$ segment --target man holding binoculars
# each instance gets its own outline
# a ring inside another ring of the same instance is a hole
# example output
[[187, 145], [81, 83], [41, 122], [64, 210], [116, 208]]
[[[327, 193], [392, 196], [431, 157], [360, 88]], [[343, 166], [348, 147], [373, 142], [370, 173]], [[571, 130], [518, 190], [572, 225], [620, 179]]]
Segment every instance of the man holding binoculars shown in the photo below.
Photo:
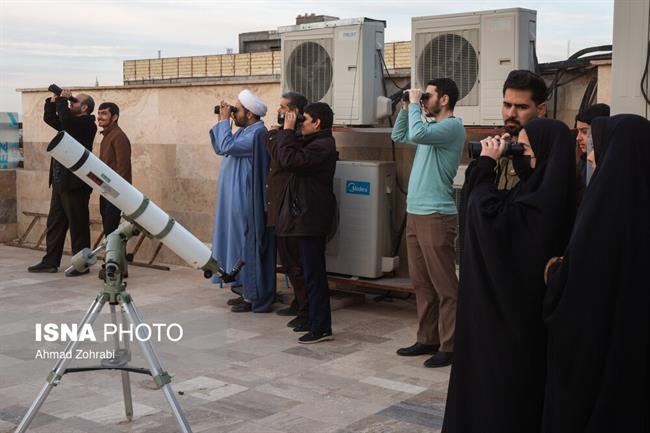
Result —
[[[75, 254], [85, 248], [90, 247], [90, 229], [88, 204], [92, 189], [56, 160], [51, 159], [49, 178], [52, 193], [47, 222], [46, 253], [41, 262], [28, 268], [28, 272], [49, 273], [57, 272], [62, 257], [66, 233], [70, 229], [72, 253]], [[88, 95], [83, 93], [73, 96], [69, 90], [60, 88], [52, 84], [49, 89], [53, 95], [46, 99], [44, 107], [44, 121], [57, 131], [65, 131], [78, 141], [87, 149], [92, 152], [93, 143], [97, 128], [95, 124], [95, 116], [91, 114], [94, 109], [94, 100]], [[65, 276], [76, 276], [88, 273], [71, 270]]]
[[[242, 260], [246, 265], [230, 289], [241, 296], [228, 301], [232, 312], [270, 312], [276, 295], [275, 262], [276, 249], [273, 233], [266, 228], [265, 187], [269, 164], [269, 160], [264, 141], [267, 130], [261, 118], [267, 114], [267, 107], [261, 99], [246, 88], [238, 94], [237, 101], [233, 107], [224, 101], [214, 110], [219, 117], [217, 122], [210, 131], [211, 143], [216, 154], [223, 157], [220, 164], [212, 248], [213, 256], [229, 270]], [[230, 122], [231, 117], [239, 128], [233, 135]], [[221, 283], [215, 276], [214, 283]]]
[[[416, 144], [416, 151], [408, 186], [406, 235], [409, 272], [415, 290], [419, 323], [416, 343], [409, 347], [399, 349], [396, 354], [403, 356], [434, 355], [423, 363], [427, 367], [442, 367], [452, 363], [458, 283], [455, 266], [455, 252], [454, 243], [456, 235], [457, 213], [453, 195], [453, 180], [456, 174], [465, 140], [465, 130], [461, 119], [454, 117], [453, 111], [460, 94], [456, 82], [447, 78], [440, 78], [427, 83], [425, 97], [420, 89], [408, 90], [409, 103], [404, 102], [393, 129], [392, 138], [395, 142]], [[423, 122], [422, 111], [429, 117], [434, 117], [436, 122]]]

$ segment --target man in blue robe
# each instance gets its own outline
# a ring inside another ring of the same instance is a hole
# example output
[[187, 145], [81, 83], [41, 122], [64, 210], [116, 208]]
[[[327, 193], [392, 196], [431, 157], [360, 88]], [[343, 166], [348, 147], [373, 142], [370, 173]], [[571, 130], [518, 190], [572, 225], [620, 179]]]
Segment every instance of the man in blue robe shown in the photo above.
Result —
[[[266, 227], [266, 210], [265, 185], [270, 161], [263, 141], [267, 130], [261, 119], [266, 113], [267, 107], [258, 97], [246, 89], [239, 93], [237, 103], [232, 107], [222, 100], [220, 107], [219, 120], [210, 131], [211, 142], [217, 155], [223, 156], [220, 169], [213, 235], [212, 254], [228, 271], [241, 260], [246, 265], [230, 288], [241, 297], [228, 301], [232, 312], [269, 312], [276, 296], [275, 262], [276, 254], [274, 235]], [[231, 132], [230, 117], [239, 128], [235, 134]], [[212, 282], [222, 283], [216, 276]]]

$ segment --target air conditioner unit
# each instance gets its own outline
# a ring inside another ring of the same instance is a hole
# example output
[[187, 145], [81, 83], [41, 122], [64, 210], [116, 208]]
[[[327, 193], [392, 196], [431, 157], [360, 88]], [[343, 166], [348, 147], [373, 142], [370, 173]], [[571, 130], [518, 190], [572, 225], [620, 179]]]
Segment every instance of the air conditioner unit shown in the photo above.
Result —
[[428, 81], [437, 78], [451, 78], [456, 82], [460, 94], [455, 110], [455, 115], [462, 118], [465, 125], [503, 125], [501, 113], [503, 83], [510, 71], [516, 69], [535, 70], [536, 11], [518, 8], [447, 15], [412, 18], [412, 65], [411, 74], [413, 87], [424, 89]]
[[337, 232], [327, 245], [326, 255], [327, 272], [370, 278], [382, 277], [383, 273], [395, 270], [399, 264], [398, 257], [392, 257], [392, 249], [394, 245], [394, 238], [391, 228], [393, 220], [397, 219], [395, 213], [395, 189], [396, 163], [388, 161], [338, 161], [334, 179], [334, 190], [337, 200], [339, 215]]
[[611, 106], [612, 114], [630, 113], [637, 114], [650, 119], [650, 105], [644, 97], [641, 88], [645, 89], [646, 94], [650, 94], [650, 79], [648, 75], [643, 73], [648, 69], [648, 57], [650, 42], [650, 0], [632, 1], [625, 1], [619, 0], [614, 2], [613, 48], [612, 53], [611, 86]]
[[384, 34], [385, 22], [366, 18], [357, 18], [282, 27], [278, 28], [281, 38], [283, 64], [282, 71], [282, 92], [295, 91], [305, 95], [310, 102], [326, 102], [333, 108], [335, 125], [377, 125], [377, 98], [383, 95], [383, 83], [382, 66], [378, 51], [384, 52]]

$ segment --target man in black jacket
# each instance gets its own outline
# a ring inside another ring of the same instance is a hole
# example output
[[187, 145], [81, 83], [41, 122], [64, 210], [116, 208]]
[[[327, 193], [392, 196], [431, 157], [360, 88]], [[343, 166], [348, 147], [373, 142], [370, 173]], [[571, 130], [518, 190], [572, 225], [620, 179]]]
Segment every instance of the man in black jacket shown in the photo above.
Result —
[[[282, 95], [278, 109], [278, 128], [269, 130], [265, 138], [268, 152], [271, 156], [270, 165], [266, 186], [267, 206], [267, 226], [275, 228], [284, 193], [288, 182], [293, 173], [282, 168], [278, 160], [273, 158], [277, 144], [277, 134], [284, 129], [284, 119], [289, 110], [303, 116], [303, 111], [308, 102], [305, 96], [296, 92], [287, 92]], [[286, 324], [297, 332], [304, 332], [309, 331], [308, 294], [304, 279], [299, 250], [298, 238], [294, 236], [276, 236], [277, 251], [284, 271], [290, 281], [295, 296], [290, 306], [276, 311], [279, 316], [296, 316]], [[299, 123], [293, 127], [299, 129]], [[301, 136], [296, 130], [297, 138]]]
[[[73, 255], [85, 248], [90, 247], [90, 229], [88, 204], [92, 189], [56, 160], [51, 159], [49, 178], [52, 194], [47, 223], [46, 253], [41, 262], [28, 268], [28, 272], [57, 272], [62, 257], [66, 233], [69, 227]], [[94, 101], [89, 95], [83, 94], [72, 96], [70, 90], [63, 90], [59, 96], [54, 95], [46, 99], [44, 110], [44, 121], [57, 131], [65, 131], [78, 141], [91, 152], [96, 131], [95, 116], [91, 114], [94, 109]], [[73, 270], [65, 276], [77, 276], [88, 272], [80, 272]]]
[[272, 158], [278, 161], [280, 167], [290, 173], [277, 217], [275, 228], [276, 236], [291, 236], [297, 239], [304, 280], [308, 294], [309, 316], [309, 332], [298, 339], [300, 344], [308, 344], [332, 340], [331, 313], [325, 258], [326, 237], [332, 230], [336, 208], [336, 201], [333, 191], [333, 179], [336, 167], [337, 153], [334, 139], [332, 135], [333, 113], [329, 105], [322, 103], [312, 103], [304, 108], [304, 120], [301, 127], [302, 137], [295, 134], [297, 114], [293, 111], [286, 112], [284, 128], [276, 134], [277, 141]]

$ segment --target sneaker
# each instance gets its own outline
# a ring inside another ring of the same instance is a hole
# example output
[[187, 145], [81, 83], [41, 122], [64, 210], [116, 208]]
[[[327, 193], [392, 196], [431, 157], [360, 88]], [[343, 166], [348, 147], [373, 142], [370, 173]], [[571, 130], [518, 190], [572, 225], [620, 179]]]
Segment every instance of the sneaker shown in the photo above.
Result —
[[280, 309], [276, 311], [276, 314], [280, 316], [296, 316], [298, 315], [298, 311], [291, 307], [287, 307], [287, 308]]
[[433, 368], [444, 367], [452, 364], [453, 356], [453, 352], [444, 352], [440, 351], [428, 359], [424, 362], [424, 366], [428, 368]]
[[65, 272], [65, 276], [68, 277], [75, 277], [87, 274], [89, 273], [89, 269], [87, 269], [84, 271], [80, 272], [73, 268], [73, 269], [70, 270]]
[[244, 298], [240, 296], [241, 297], [233, 298], [229, 299], [226, 303], [228, 304], [226, 305], [232, 306], [240, 304], [244, 302]]
[[298, 341], [301, 344], [313, 344], [325, 341], [330, 341], [334, 339], [332, 333], [330, 332], [315, 334], [311, 333], [313, 332], [309, 332], [299, 338]]
[[47, 264], [43, 262], [38, 263], [38, 264], [28, 267], [28, 272], [33, 273], [55, 273], [58, 271], [58, 267]]
[[301, 333], [306, 333], [310, 331], [310, 324], [308, 320], [303, 320], [296, 325], [293, 329], [294, 332]]
[[418, 356], [426, 354], [433, 355], [438, 352], [439, 348], [439, 344], [429, 345], [424, 344], [417, 342], [415, 344], [409, 347], [397, 349], [396, 353], [400, 356]]
[[297, 327], [303, 323], [303, 322], [308, 321], [308, 319], [298, 316], [300, 317], [296, 317], [288, 322], [287, 325], [287, 327], [293, 328]]

